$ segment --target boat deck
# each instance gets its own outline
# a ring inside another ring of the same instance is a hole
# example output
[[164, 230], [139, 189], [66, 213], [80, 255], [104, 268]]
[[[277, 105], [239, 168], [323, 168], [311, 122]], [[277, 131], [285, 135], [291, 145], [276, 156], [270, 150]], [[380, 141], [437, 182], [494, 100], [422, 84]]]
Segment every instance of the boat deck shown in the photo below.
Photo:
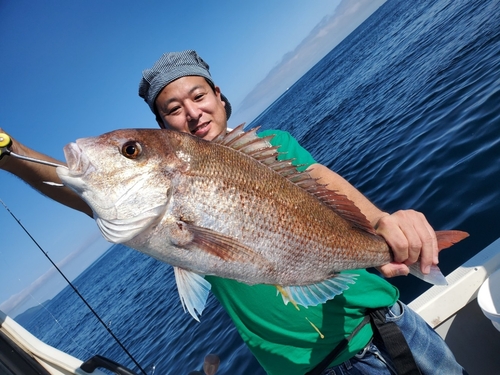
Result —
[[452, 273], [447, 276], [449, 286], [434, 286], [410, 303], [409, 306], [420, 314], [445, 340], [455, 355], [458, 361], [467, 370], [470, 375], [491, 375], [500, 374], [500, 333], [483, 313], [477, 302], [477, 293], [483, 282], [495, 271], [500, 268], [500, 239], [498, 239]]
[[492, 323], [483, 313], [478, 305], [477, 300], [474, 300], [463, 308], [454, 316], [435, 329], [445, 340], [460, 364], [468, 371], [470, 375], [489, 375], [500, 374], [500, 332], [496, 330]]

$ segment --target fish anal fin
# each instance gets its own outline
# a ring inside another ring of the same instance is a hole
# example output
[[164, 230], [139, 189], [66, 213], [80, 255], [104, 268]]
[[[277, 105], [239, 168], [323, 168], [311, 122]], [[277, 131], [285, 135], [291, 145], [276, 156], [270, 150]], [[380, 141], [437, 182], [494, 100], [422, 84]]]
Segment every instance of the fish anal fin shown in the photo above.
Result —
[[188, 311], [193, 318], [199, 322], [198, 315], [201, 315], [205, 307], [209, 292], [211, 288], [211, 284], [203, 278], [204, 277], [193, 272], [182, 269], [178, 267], [174, 267], [174, 273], [178, 291], [183, 308], [185, 312]]
[[315, 284], [296, 286], [286, 286], [277, 290], [282, 293], [283, 302], [286, 304], [291, 301], [295, 305], [300, 305], [305, 307], [318, 305], [332, 299], [336, 296], [342, 294], [345, 290], [349, 288], [349, 284], [354, 284], [357, 276], [356, 274], [345, 273], [343, 274], [338, 274], [331, 278]]
[[276, 287], [278, 291], [282, 295], [285, 305], [289, 302], [291, 302], [297, 310], [300, 310], [297, 304], [289, 294], [284, 288], [278, 285], [276, 285]]

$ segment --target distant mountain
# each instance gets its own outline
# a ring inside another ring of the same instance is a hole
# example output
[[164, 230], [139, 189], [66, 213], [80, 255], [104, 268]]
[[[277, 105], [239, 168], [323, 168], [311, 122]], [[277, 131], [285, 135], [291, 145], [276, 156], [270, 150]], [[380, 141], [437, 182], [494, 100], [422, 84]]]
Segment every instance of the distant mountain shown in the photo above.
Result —
[[47, 304], [51, 301], [50, 299], [36, 306], [30, 308], [15, 317], [14, 320], [18, 323], [23, 326], [27, 326], [28, 324], [32, 319], [40, 310], [44, 309]]

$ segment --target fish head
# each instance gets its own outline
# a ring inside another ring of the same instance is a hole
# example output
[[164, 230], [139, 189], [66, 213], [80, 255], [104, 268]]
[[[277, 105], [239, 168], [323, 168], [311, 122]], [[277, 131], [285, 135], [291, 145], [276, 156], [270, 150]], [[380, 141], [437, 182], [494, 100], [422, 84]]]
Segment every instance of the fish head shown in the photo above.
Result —
[[64, 146], [64, 152], [68, 168], [60, 167], [56, 170], [63, 184], [76, 192], [91, 207], [95, 219], [105, 238], [112, 243], [124, 243], [158, 223], [167, 209], [171, 195], [172, 182], [176, 172], [185, 169], [186, 163], [175, 156], [174, 150], [178, 143], [178, 136], [173, 131], [156, 129], [129, 129], [127, 130], [118, 130], [95, 137], [83, 138]]

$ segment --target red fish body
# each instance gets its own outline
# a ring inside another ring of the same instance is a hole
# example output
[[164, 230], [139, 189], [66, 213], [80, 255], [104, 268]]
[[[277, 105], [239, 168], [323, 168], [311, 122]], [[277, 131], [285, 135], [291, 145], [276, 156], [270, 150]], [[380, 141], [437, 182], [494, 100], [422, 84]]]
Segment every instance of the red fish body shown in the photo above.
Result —
[[[244, 132], [241, 127], [210, 142], [182, 133], [166, 130], [119, 130], [93, 138], [82, 139], [64, 148], [69, 170], [57, 168], [62, 182], [77, 192], [88, 203], [103, 234], [109, 241], [124, 244], [174, 266], [178, 288], [183, 302], [196, 319], [195, 310], [201, 313], [209, 286], [202, 276], [208, 274], [237, 280], [249, 284], [270, 284], [284, 287], [289, 297], [306, 306], [324, 302], [345, 290], [355, 280], [352, 275], [338, 273], [343, 270], [375, 267], [391, 262], [392, 254], [385, 240], [376, 233], [356, 206], [346, 198], [320, 185], [305, 172], [299, 173], [289, 161], [277, 161], [275, 147], [271, 147], [266, 138], [258, 138], [254, 131]], [[447, 231], [437, 233], [443, 248], [467, 236], [465, 232]]]

